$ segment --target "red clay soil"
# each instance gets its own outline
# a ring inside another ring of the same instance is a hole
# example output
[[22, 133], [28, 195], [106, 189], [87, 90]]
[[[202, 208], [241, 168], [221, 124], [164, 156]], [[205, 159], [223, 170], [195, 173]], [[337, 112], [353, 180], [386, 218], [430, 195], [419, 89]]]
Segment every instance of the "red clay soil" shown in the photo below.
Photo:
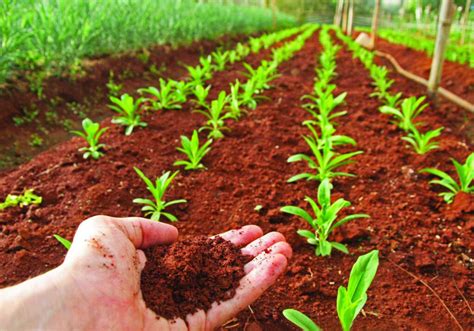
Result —
[[[110, 115], [110, 110], [107, 106], [109, 93], [106, 85], [109, 80], [109, 73], [114, 72], [114, 83], [124, 85], [120, 93], [130, 93], [141, 87], [155, 85], [160, 77], [166, 77], [176, 79], [181, 79], [188, 73], [183, 65], [197, 65], [199, 56], [208, 54], [218, 47], [228, 48], [248, 38], [247, 36], [227, 36], [214, 41], [201, 41], [177, 48], [168, 45], [154, 47], [148, 50], [149, 57], [146, 61], [140, 59], [141, 52], [105, 56], [89, 59], [84, 62], [84, 75], [77, 77], [51, 77], [44, 82], [44, 98], [38, 99], [37, 95], [29, 90], [29, 86], [26, 79], [15, 81], [8, 87], [0, 90], [0, 132], [0, 170], [18, 165], [50, 147], [71, 137], [69, 130], [80, 128], [81, 118], [88, 117], [96, 121], [101, 120]], [[38, 111], [38, 115], [32, 122], [16, 126], [12, 118], [24, 116], [25, 112]], [[30, 138], [33, 133], [43, 138], [42, 146], [30, 146]], [[159, 71], [154, 73], [149, 69], [153, 65]], [[72, 128], [67, 128], [68, 123]]]
[[159, 246], [145, 250], [147, 262], [141, 276], [141, 288], [146, 305], [159, 316], [169, 319], [181, 318], [185, 319], [188, 314], [193, 314], [199, 309], [206, 311], [211, 308], [213, 302], [220, 302], [233, 297], [241, 279], [245, 274], [244, 265], [252, 259], [248, 256], [244, 256], [238, 247], [218, 236], [214, 239], [204, 236], [196, 236], [190, 239], [179, 241], [169, 246]]
[[[440, 148], [424, 156], [415, 155], [401, 139], [402, 134], [378, 108], [378, 101], [368, 97], [372, 90], [370, 77], [364, 67], [344, 48], [338, 55], [337, 93], [348, 91], [347, 104], [348, 115], [339, 118], [338, 133], [352, 136], [359, 145], [348, 149], [365, 151], [346, 170], [358, 175], [353, 178], [337, 178], [334, 182], [334, 198], [343, 197], [354, 204], [347, 212], [369, 213], [372, 218], [357, 220], [342, 227], [331, 238], [348, 245], [350, 254], [334, 253], [329, 257], [315, 257], [313, 248], [295, 233], [297, 229], [309, 229], [304, 221], [280, 212], [280, 206], [291, 204], [307, 208], [304, 196], [315, 196], [317, 184], [313, 182], [286, 183], [288, 178], [306, 169], [305, 164], [285, 162], [291, 154], [309, 151], [300, 135], [308, 133], [300, 123], [309, 116], [301, 107], [300, 97], [312, 91], [316, 58], [320, 47], [316, 34], [295, 57], [280, 66], [281, 76], [273, 82], [274, 88], [264, 93], [269, 98], [240, 121], [228, 123], [232, 130], [224, 139], [215, 142], [205, 159], [206, 171], [179, 173], [167, 194], [168, 199], [186, 198], [189, 202], [169, 208], [180, 220], [177, 226], [182, 236], [211, 235], [248, 224], [257, 224], [267, 231], [281, 231], [294, 249], [294, 255], [284, 276], [254, 304], [237, 317], [238, 329], [287, 330], [293, 328], [281, 315], [284, 308], [296, 308], [310, 315], [325, 330], [340, 330], [336, 312], [337, 287], [346, 284], [351, 267], [359, 255], [374, 249], [380, 250], [380, 267], [368, 294], [369, 298], [363, 313], [355, 321], [353, 330], [454, 330], [458, 327], [444, 304], [465, 330], [474, 328], [471, 311], [474, 287], [472, 251], [474, 247], [473, 196], [461, 195], [448, 207], [438, 195], [439, 189], [428, 185], [430, 176], [417, 173], [421, 168], [434, 166], [453, 174], [450, 157], [463, 161], [472, 149], [466, 134], [473, 120], [453, 105], [442, 102], [436, 109], [429, 107], [421, 118], [428, 128], [444, 126]], [[61, 263], [66, 250], [51, 236], [56, 233], [71, 239], [79, 223], [87, 217], [98, 214], [117, 216], [141, 215], [139, 206], [132, 203], [133, 198], [149, 196], [133, 169], [136, 165], [152, 178], [172, 168], [173, 162], [182, 156], [176, 151], [180, 134], [188, 135], [204, 122], [203, 118], [186, 107], [181, 111], [163, 112], [146, 117], [149, 126], [125, 138], [122, 128], [113, 126], [103, 138], [107, 146], [105, 156], [97, 161], [83, 160], [76, 150], [84, 144], [77, 137], [40, 155], [0, 179], [0, 197], [32, 187], [44, 197], [42, 206], [9, 209], [0, 214], [0, 286], [5, 287], [46, 271]], [[212, 82], [214, 95], [237, 77], [238, 65], [214, 78]], [[395, 83], [393, 89], [411, 95], [425, 93], [421, 86], [394, 75]], [[268, 54], [252, 57], [253, 64]]]
[[[428, 56], [425, 52], [415, 50], [406, 46], [393, 44], [381, 38], [377, 38], [376, 49], [392, 55], [403, 68], [426, 79], [429, 78], [432, 58]], [[467, 65], [445, 60], [443, 67], [441, 86], [474, 104], [474, 69]], [[386, 65], [390, 68], [389, 64]]]

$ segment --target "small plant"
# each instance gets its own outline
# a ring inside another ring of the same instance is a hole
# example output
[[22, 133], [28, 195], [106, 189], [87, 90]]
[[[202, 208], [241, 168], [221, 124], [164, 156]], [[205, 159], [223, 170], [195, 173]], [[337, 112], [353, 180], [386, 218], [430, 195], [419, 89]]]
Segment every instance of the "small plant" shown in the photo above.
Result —
[[68, 250], [69, 250], [72, 244], [71, 241], [68, 240], [64, 238], [57, 234], [53, 234], [53, 237], [60, 243]]
[[[313, 153], [314, 159], [305, 154], [296, 154], [288, 158], [287, 162], [291, 162], [306, 161], [310, 169], [315, 169], [317, 173], [304, 173], [298, 174], [290, 178], [287, 182], [294, 182], [302, 179], [311, 180], [323, 181], [323, 180], [339, 176], [352, 177], [355, 175], [349, 173], [336, 171], [335, 170], [345, 165], [353, 163], [354, 161], [349, 159], [364, 152], [360, 151], [342, 154], [336, 154], [332, 149], [332, 143], [329, 141], [319, 142], [316, 138], [312, 139], [312, 137], [303, 137]], [[348, 140], [347, 143], [351, 143]]]
[[234, 84], [230, 84], [230, 93], [228, 97], [229, 99], [229, 105], [228, 109], [232, 119], [237, 120], [241, 117], [243, 111], [240, 106], [241, 106], [240, 93], [239, 94], [240, 88], [240, 82], [237, 80]]
[[311, 318], [297, 310], [293, 309], [285, 309], [282, 313], [287, 320], [288, 320], [300, 328], [301, 330], [306, 331], [320, 331], [321, 329], [316, 323], [311, 320]]
[[374, 81], [373, 85], [375, 86], [375, 92], [370, 95], [372, 97], [378, 97], [380, 100], [385, 99], [388, 94], [388, 90], [394, 82], [393, 80], [389, 80], [387, 76], [388, 74], [388, 69], [382, 66], [372, 65], [370, 68], [370, 74]]
[[102, 150], [105, 146], [105, 144], [100, 144], [99, 142], [100, 138], [105, 132], [108, 128], [100, 128], [100, 124], [94, 122], [88, 118], [87, 118], [82, 121], [82, 126], [85, 132], [79, 131], [72, 131], [72, 133], [81, 137], [84, 138], [89, 145], [88, 147], [83, 147], [79, 149], [80, 152], [84, 152], [83, 156], [85, 160], [90, 156], [94, 159], [99, 159], [103, 154]]
[[401, 138], [411, 144], [416, 153], [423, 155], [424, 154], [439, 147], [439, 143], [431, 140], [441, 135], [441, 131], [445, 128], [441, 127], [434, 130], [430, 130], [424, 133], [420, 133], [417, 128], [413, 126], [410, 133], [406, 136]]
[[34, 133], [32, 134], [31, 134], [29, 142], [30, 146], [35, 147], [41, 147], [43, 144], [43, 138], [41, 138], [38, 134]]
[[397, 108], [400, 102], [400, 98], [402, 97], [402, 93], [400, 92], [398, 93], [393, 95], [388, 93], [385, 94], [385, 106], [391, 107], [393, 108]]
[[176, 166], [185, 166], [185, 170], [194, 170], [201, 169], [205, 168], [201, 161], [204, 156], [211, 150], [210, 145], [212, 142], [212, 140], [208, 140], [200, 147], [198, 132], [194, 129], [191, 139], [190, 139], [185, 136], [181, 136], [181, 143], [182, 147], [178, 147], [177, 150], [185, 154], [188, 158], [188, 160], [179, 160], [173, 163]]
[[[353, 266], [350, 275], [347, 289], [342, 286], [339, 287], [337, 297], [337, 312], [343, 330], [348, 331], [351, 329], [353, 322], [364, 306], [367, 300], [367, 291], [371, 284], [376, 274], [379, 264], [378, 251], [374, 250], [359, 257]], [[285, 309], [283, 314], [288, 320], [305, 331], [317, 331], [322, 330], [308, 316], [294, 309]]]
[[155, 184], [148, 178], [144, 174], [140, 169], [134, 167], [134, 169], [139, 176], [145, 183], [148, 189], [152, 194], [155, 201], [149, 199], [137, 198], [133, 200], [134, 203], [146, 205], [141, 210], [145, 212], [145, 216], [151, 215], [150, 220], [159, 221], [162, 215], [173, 222], [178, 221], [176, 217], [170, 213], [162, 211], [166, 208], [172, 205], [188, 202], [184, 199], [175, 200], [167, 202], [162, 199], [168, 187], [174, 178], [180, 171], [177, 171], [171, 175], [170, 171], [165, 172], [161, 177], [157, 178]]
[[453, 202], [455, 195], [460, 192], [474, 193], [474, 185], [471, 184], [474, 178], [474, 153], [471, 153], [467, 158], [464, 164], [460, 164], [460, 163], [453, 159], [452, 160], [457, 172], [459, 183], [454, 179], [446, 173], [442, 171], [435, 168], [426, 168], [421, 170], [422, 173], [428, 173], [435, 176], [439, 177], [440, 179], [430, 181], [430, 184], [434, 184], [441, 185], [449, 191], [438, 194], [443, 197], [448, 204]]
[[165, 110], [177, 109], [181, 109], [182, 97], [180, 94], [177, 94], [174, 88], [174, 81], [166, 81], [163, 79], [159, 79], [160, 86], [159, 90], [158, 88], [152, 86], [147, 88], [142, 88], [137, 91], [141, 94], [147, 93], [155, 98], [145, 98], [144, 101], [148, 101], [151, 105], [151, 109], [156, 110], [167, 109]]
[[206, 100], [208, 96], [211, 86], [210, 85], [205, 88], [201, 85], [196, 85], [193, 92], [196, 98], [196, 103], [200, 106], [204, 108], [208, 108], [209, 106]]
[[3, 210], [7, 208], [12, 207], [18, 206], [22, 207], [30, 205], [38, 205], [42, 203], [42, 197], [35, 194], [33, 189], [26, 189], [22, 195], [16, 195], [8, 194], [4, 201], [5, 202], [0, 203], [0, 210]]
[[229, 53], [227, 52], [223, 52], [219, 50], [217, 50], [211, 54], [213, 61], [215, 64], [215, 69], [218, 71], [222, 71], [224, 70], [229, 57]]
[[125, 131], [125, 135], [130, 135], [136, 126], [142, 127], [146, 127], [147, 123], [141, 121], [141, 117], [138, 111], [143, 99], [139, 98], [136, 100], [131, 96], [127, 94], [123, 94], [120, 99], [112, 96], [110, 97], [110, 101], [114, 104], [108, 106], [115, 111], [120, 115], [112, 119], [112, 123], [121, 125], [126, 127]]
[[115, 83], [114, 78], [114, 73], [115, 72], [111, 71], [109, 73], [109, 79], [107, 84], [106, 85], [108, 89], [110, 95], [114, 96], [118, 96], [123, 87], [123, 84], [119, 84]]
[[347, 288], [340, 286], [338, 290], [337, 301], [337, 312], [342, 327], [344, 331], [348, 331], [351, 329], [353, 322], [364, 306], [367, 300], [367, 295], [366, 293], [374, 278], [378, 268], [379, 262], [377, 250], [373, 250], [367, 254], [363, 255], [358, 258], [351, 271]]
[[209, 130], [208, 138], [212, 138], [219, 139], [224, 137], [222, 130], [231, 130], [225, 126], [225, 119], [231, 118], [231, 114], [223, 112], [227, 102], [227, 97], [225, 92], [221, 91], [217, 99], [212, 101], [210, 108], [206, 111], [200, 110], [196, 110], [196, 112], [200, 113], [208, 118], [207, 124], [198, 130], [200, 131], [205, 130]]
[[394, 116], [398, 122], [398, 126], [405, 131], [409, 131], [413, 127], [417, 125], [413, 122], [416, 117], [429, 105], [426, 104], [422, 105], [425, 99], [425, 96], [419, 98], [413, 97], [406, 98], [402, 101], [401, 106], [401, 110], [392, 107], [386, 106], [379, 107], [382, 113]]
[[295, 206], [286, 206], [281, 208], [282, 212], [298, 216], [304, 219], [313, 228], [314, 232], [306, 230], [298, 230], [297, 233], [301, 236], [306, 238], [308, 243], [316, 246], [315, 252], [316, 256], [330, 256], [333, 247], [345, 253], [348, 253], [346, 246], [337, 242], [331, 242], [327, 240], [334, 229], [352, 220], [359, 218], [369, 218], [368, 214], [354, 214], [345, 217], [336, 222], [339, 212], [343, 209], [350, 206], [350, 202], [341, 198], [331, 204], [331, 193], [332, 185], [326, 177], [319, 186], [317, 197], [318, 203], [308, 196], [304, 199], [311, 205], [314, 215], [314, 217], [304, 210]]

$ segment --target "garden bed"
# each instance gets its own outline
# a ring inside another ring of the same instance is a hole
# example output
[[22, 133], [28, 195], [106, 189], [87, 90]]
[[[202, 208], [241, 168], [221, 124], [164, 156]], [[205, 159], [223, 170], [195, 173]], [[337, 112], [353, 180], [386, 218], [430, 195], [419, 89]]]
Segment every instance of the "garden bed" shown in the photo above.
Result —
[[[345, 48], [338, 53], [337, 64], [336, 93], [347, 91], [347, 115], [339, 119], [338, 131], [357, 140], [357, 149], [365, 152], [344, 170], [358, 174], [353, 178], [334, 178], [335, 197], [344, 197], [353, 203], [353, 212], [368, 213], [372, 218], [354, 221], [337, 230], [332, 238], [347, 245], [351, 254], [334, 253], [329, 257], [315, 257], [313, 248], [295, 233], [298, 228], [308, 228], [304, 221], [279, 212], [282, 205], [300, 205], [306, 195], [315, 196], [315, 182], [286, 183], [288, 178], [304, 170], [304, 164], [286, 162], [290, 155], [308, 150], [300, 136], [307, 133], [301, 122], [309, 117], [301, 107], [301, 97], [312, 91], [317, 54], [321, 51], [317, 32], [294, 57], [279, 66], [280, 76], [270, 84], [275, 87], [264, 93], [270, 99], [263, 102], [240, 121], [230, 123], [231, 130], [224, 139], [215, 142], [205, 160], [206, 172], [180, 172], [167, 194], [169, 199], [184, 198], [189, 202], [170, 209], [181, 220], [176, 224], [182, 237], [213, 234], [248, 224], [258, 224], [265, 231], [281, 231], [294, 249], [294, 255], [284, 276], [254, 304], [228, 325], [243, 329], [285, 330], [291, 328], [280, 312], [286, 308], [295, 308], [310, 315], [326, 330], [339, 329], [336, 313], [337, 288], [346, 283], [349, 272], [358, 255], [374, 249], [380, 250], [380, 267], [368, 294], [369, 298], [362, 314], [354, 323], [354, 330], [375, 329], [445, 330], [457, 327], [443, 303], [466, 330], [474, 327], [467, 300], [473, 296], [474, 282], [472, 278], [473, 220], [474, 204], [471, 196], [460, 194], [452, 205], [447, 206], [428, 183], [429, 176], [417, 174], [423, 167], [438, 167], [444, 170], [451, 169], [450, 157], [463, 161], [472, 149], [467, 132], [472, 129], [472, 117], [443, 100], [437, 108], [429, 107], [419, 118], [431, 127], [444, 126], [440, 148], [424, 156], [415, 155], [400, 138], [402, 134], [378, 108], [380, 103], [368, 95], [373, 92], [370, 77], [361, 63]], [[183, 110], [162, 112], [145, 117], [149, 127], [135, 130], [132, 136], [123, 136], [123, 128], [113, 126], [104, 136], [106, 156], [96, 161], [83, 160], [77, 150], [84, 143], [76, 137], [38, 156], [0, 178], [0, 197], [31, 187], [44, 198], [41, 206], [9, 209], [0, 214], [0, 287], [12, 285], [57, 266], [65, 256], [65, 250], [52, 236], [55, 232], [70, 240], [79, 223], [86, 218], [98, 214], [117, 216], [141, 215], [140, 207], [131, 201], [146, 194], [146, 190], [132, 168], [138, 165], [145, 173], [155, 176], [173, 168], [172, 163], [181, 156], [176, 150], [180, 135], [188, 135], [202, 124], [203, 116], [191, 112], [188, 104]], [[226, 71], [216, 74], [210, 82], [212, 99], [221, 90], [228, 90], [228, 84], [241, 76], [242, 64], [236, 64]], [[425, 88], [393, 74], [396, 81], [392, 89], [408, 95], [423, 95]], [[246, 59], [253, 66], [271, 52], [265, 51]], [[432, 293], [426, 283], [436, 292], [439, 298]], [[102, 123], [110, 127], [109, 119]], [[344, 153], [354, 148], [343, 148]]]
[[[182, 79], [187, 72], [185, 65], [197, 65], [200, 55], [207, 55], [217, 47], [228, 48], [232, 47], [238, 42], [246, 40], [248, 36], [224, 36], [214, 41], [206, 40], [179, 47], [172, 47], [168, 45], [158, 46], [140, 51], [93, 58], [84, 61], [84, 71], [80, 76], [50, 77], [42, 84], [43, 95], [40, 99], [36, 92], [31, 90], [29, 82], [25, 79], [15, 81], [13, 86], [7, 87], [1, 91], [0, 98], [1, 111], [0, 116], [0, 171], [23, 163], [54, 145], [71, 137], [70, 130], [79, 128], [81, 119], [87, 116], [94, 120], [100, 120], [110, 116], [110, 110], [107, 106], [109, 90], [106, 85], [111, 81], [122, 87], [119, 93], [130, 93], [138, 88], [155, 84], [161, 76], [173, 79]], [[38, 136], [43, 141], [38, 145], [32, 145], [32, 135]], [[113, 75], [112, 81], [110, 77], [111, 71]]]

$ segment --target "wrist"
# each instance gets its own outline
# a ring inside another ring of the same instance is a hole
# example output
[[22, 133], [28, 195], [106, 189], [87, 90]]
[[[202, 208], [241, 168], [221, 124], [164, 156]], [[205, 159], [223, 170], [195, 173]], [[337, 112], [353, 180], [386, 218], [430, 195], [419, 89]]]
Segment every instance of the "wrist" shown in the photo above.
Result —
[[69, 328], [73, 326], [74, 322], [70, 317], [77, 316], [74, 311], [71, 311], [71, 301], [67, 299], [74, 296], [70, 293], [73, 289], [70, 285], [65, 268], [62, 265], [44, 274], [12, 287], [0, 290], [0, 305], [2, 308], [2, 313], [0, 317], [0, 329], [24, 330], [33, 328], [38, 329]]

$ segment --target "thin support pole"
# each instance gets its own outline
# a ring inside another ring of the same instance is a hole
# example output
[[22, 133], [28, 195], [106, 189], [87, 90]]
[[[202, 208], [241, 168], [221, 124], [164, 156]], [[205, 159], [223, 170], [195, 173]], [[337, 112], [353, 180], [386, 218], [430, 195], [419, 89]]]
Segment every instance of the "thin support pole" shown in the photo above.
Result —
[[348, 10], [349, 0], [344, 0], [343, 12], [342, 21], [342, 29], [344, 33], [347, 33], [348, 19]]
[[450, 30], [453, 16], [455, 11], [455, 5], [453, 4], [453, 0], [442, 0], [439, 19], [438, 29], [434, 53], [431, 68], [428, 86], [428, 93], [430, 97], [435, 97], [441, 80], [442, 69]]
[[354, 0], [349, 0], [350, 3], [349, 8], [348, 18], [347, 29], [347, 35], [352, 36], [354, 17]]
[[337, 4], [336, 9], [334, 20], [334, 25], [341, 27], [342, 21], [342, 13], [344, 4], [344, 0], [338, 0]]
[[375, 4], [374, 9], [372, 21], [371, 34], [370, 47], [372, 50], [375, 46], [377, 32], [378, 26], [379, 16], [381, 0], [375, 0]]

